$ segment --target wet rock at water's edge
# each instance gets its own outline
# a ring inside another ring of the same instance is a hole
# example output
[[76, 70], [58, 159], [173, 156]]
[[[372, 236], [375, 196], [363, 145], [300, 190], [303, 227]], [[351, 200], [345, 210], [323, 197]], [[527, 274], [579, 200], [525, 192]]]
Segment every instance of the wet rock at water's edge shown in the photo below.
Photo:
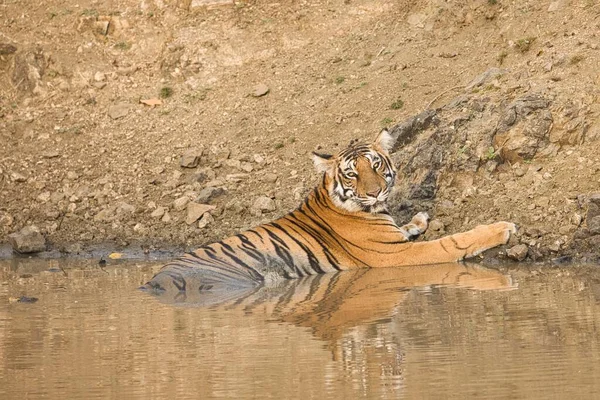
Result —
[[9, 241], [14, 251], [22, 254], [35, 253], [43, 251], [46, 249], [45, 239], [36, 226], [31, 225], [25, 227], [19, 231], [8, 236]]
[[519, 244], [519, 245], [514, 246], [507, 250], [507, 256], [512, 259], [518, 261], [523, 261], [527, 256], [529, 250], [527, 245], [523, 244]]

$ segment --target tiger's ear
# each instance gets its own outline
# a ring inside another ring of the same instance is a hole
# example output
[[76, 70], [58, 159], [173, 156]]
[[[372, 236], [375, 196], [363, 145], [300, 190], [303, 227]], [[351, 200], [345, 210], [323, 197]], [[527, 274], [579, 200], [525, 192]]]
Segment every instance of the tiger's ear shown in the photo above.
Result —
[[312, 155], [313, 162], [317, 171], [320, 173], [323, 172], [330, 174], [330, 176], [333, 171], [335, 166], [335, 160], [332, 155], [313, 152]]
[[396, 141], [392, 136], [387, 129], [383, 129], [378, 135], [375, 140], [374, 143], [376, 146], [386, 153], [389, 153], [392, 149]]

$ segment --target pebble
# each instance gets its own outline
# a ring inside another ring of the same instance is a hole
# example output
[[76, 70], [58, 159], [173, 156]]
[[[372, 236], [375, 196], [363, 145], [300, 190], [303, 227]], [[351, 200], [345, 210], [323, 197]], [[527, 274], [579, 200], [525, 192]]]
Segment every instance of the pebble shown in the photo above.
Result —
[[200, 218], [207, 212], [215, 209], [216, 207], [211, 205], [203, 204], [193, 202], [189, 202], [187, 206], [187, 216], [185, 221], [189, 226], [195, 222]]
[[518, 261], [522, 261], [527, 257], [528, 251], [529, 249], [527, 245], [523, 244], [519, 244], [519, 245], [514, 246], [507, 250], [507, 256], [512, 259]]
[[263, 164], [265, 160], [264, 157], [259, 154], [254, 154], [253, 157], [255, 163], [259, 164]]
[[7, 227], [12, 225], [14, 221], [13, 217], [9, 214], [5, 212], [1, 211], [0, 212], [0, 226], [4, 226]]
[[214, 222], [214, 218], [209, 212], [205, 212], [207, 213], [204, 213], [200, 220], [198, 222], [198, 227], [201, 229], [206, 227], [213, 222]]
[[246, 162], [242, 162], [240, 166], [240, 169], [248, 173], [252, 172], [254, 168], [250, 163]]
[[108, 111], [108, 115], [113, 119], [117, 119], [122, 118], [128, 115], [131, 109], [130, 105], [125, 103], [118, 103], [120, 104], [113, 105], [109, 107]]
[[276, 205], [274, 201], [274, 200], [269, 197], [265, 196], [260, 196], [254, 202], [252, 207], [254, 210], [258, 210], [262, 212], [270, 212], [276, 210]]
[[190, 150], [183, 154], [180, 159], [180, 166], [184, 168], [196, 168], [198, 165], [200, 161], [202, 154], [202, 150]]
[[161, 218], [165, 215], [166, 211], [166, 208], [161, 206], [159, 206], [151, 213], [151, 217], [157, 219]]
[[590, 233], [595, 234], [600, 234], [600, 215], [594, 217], [587, 221], [587, 226]]
[[263, 175], [263, 179], [265, 182], [274, 183], [277, 181], [278, 177], [278, 175], [273, 173], [267, 173]]
[[200, 191], [196, 199], [196, 202], [201, 203], [208, 203], [212, 200], [224, 194], [225, 192], [224, 188], [218, 187], [206, 187]]
[[14, 171], [10, 173], [10, 177], [13, 182], [24, 182], [27, 180], [26, 176], [20, 173]]
[[44, 192], [39, 195], [38, 194], [37, 200], [41, 202], [45, 203], [49, 201], [51, 197], [51, 193], [47, 191], [45, 192]]
[[118, 208], [119, 212], [123, 213], [124, 214], [132, 214], [135, 212], [135, 208], [133, 205], [123, 202], [121, 203], [120, 203]]
[[439, 231], [443, 231], [445, 227], [444, 223], [441, 220], [435, 219], [429, 223], [429, 228], [430, 230], [438, 232]]
[[23, 228], [18, 232], [8, 236], [9, 241], [14, 251], [21, 253], [34, 253], [44, 251], [46, 247], [45, 239], [37, 227], [33, 225], [30, 225]]
[[269, 93], [270, 89], [268, 86], [262, 83], [255, 86], [254, 90], [252, 94], [255, 97], [260, 97], [264, 96]]
[[189, 202], [189, 198], [187, 196], [183, 196], [173, 201], [173, 206], [175, 210], [179, 211], [184, 210]]
[[94, 76], [94, 80], [97, 82], [101, 82], [105, 81], [106, 77], [105, 74], [99, 71], [97, 72], [96, 72]]
[[161, 220], [164, 223], [170, 223], [172, 219], [169, 213], [170, 212], [165, 212]]

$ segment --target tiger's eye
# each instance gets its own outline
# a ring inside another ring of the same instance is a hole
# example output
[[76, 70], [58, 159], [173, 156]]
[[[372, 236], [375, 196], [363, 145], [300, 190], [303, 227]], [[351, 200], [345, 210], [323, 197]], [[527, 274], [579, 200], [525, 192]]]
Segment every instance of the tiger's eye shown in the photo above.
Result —
[[356, 172], [350, 171], [346, 173], [345, 172], [345, 176], [350, 179], [352, 178], [356, 178], [357, 176]]

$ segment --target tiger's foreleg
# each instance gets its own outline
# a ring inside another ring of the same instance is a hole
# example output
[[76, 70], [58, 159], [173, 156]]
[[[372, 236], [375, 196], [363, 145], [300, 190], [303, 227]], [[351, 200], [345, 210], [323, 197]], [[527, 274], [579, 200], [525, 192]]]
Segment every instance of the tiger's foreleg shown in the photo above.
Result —
[[418, 242], [407, 242], [394, 245], [394, 250], [387, 252], [386, 256], [380, 255], [372, 260], [371, 266], [379, 267], [392, 266], [422, 265], [454, 262], [475, 256], [486, 250], [506, 243], [512, 233], [517, 232], [514, 224], [506, 222], [499, 222], [494, 224], [478, 226], [469, 231], [443, 237], [437, 240]]
[[404, 235], [407, 241], [413, 239], [417, 237], [426, 231], [428, 227], [429, 215], [425, 212], [420, 212], [414, 216], [409, 223], [404, 225], [399, 228], [401, 233]]

